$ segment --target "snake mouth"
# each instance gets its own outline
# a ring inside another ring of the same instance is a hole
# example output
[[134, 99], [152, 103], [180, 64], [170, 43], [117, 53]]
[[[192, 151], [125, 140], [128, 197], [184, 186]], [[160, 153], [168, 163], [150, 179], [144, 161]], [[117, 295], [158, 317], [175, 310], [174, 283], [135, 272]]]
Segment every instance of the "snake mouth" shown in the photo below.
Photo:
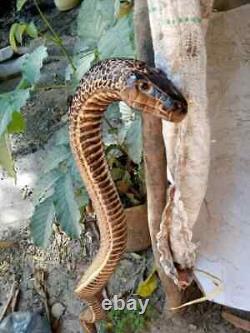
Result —
[[168, 120], [168, 121], [177, 123], [182, 121], [185, 117], [188, 111], [188, 105], [185, 99], [182, 100], [184, 101], [175, 101], [170, 108], [165, 107], [165, 105], [160, 108], [160, 115], [163, 119]]
[[160, 111], [160, 113], [162, 120], [164, 120], [175, 123], [179, 123], [180, 122], [184, 119], [185, 115], [176, 115], [173, 111], [169, 111], [167, 115], [165, 113], [161, 113]]
[[177, 106], [172, 108], [166, 109], [164, 105], [162, 106], [156, 105], [158, 106], [152, 105], [146, 105], [142, 102], [136, 101], [136, 103], [131, 103], [133, 108], [140, 110], [142, 110], [145, 112], [158, 117], [162, 119], [170, 122], [177, 123], [181, 122], [185, 117], [187, 113], [187, 103], [186, 103], [182, 106], [178, 101], [178, 105]]
[[159, 112], [160, 116], [163, 120], [166, 120], [170, 122], [177, 123], [181, 122], [185, 117], [187, 113], [188, 112], [186, 112], [182, 110], [181, 111], [177, 110], [170, 110], [166, 111], [164, 110]]

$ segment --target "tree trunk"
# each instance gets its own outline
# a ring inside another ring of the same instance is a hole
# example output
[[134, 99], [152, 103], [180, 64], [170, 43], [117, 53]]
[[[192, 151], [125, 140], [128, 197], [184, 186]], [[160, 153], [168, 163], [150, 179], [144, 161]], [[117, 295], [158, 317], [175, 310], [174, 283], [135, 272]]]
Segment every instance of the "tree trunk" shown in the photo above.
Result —
[[[156, 245], [156, 236], [159, 232], [162, 213], [166, 203], [166, 190], [167, 186], [166, 169], [166, 161], [165, 150], [162, 133], [162, 121], [150, 115], [143, 114], [143, 131], [144, 153], [145, 173], [147, 193], [148, 219], [150, 233], [153, 251], [158, 272], [167, 297], [168, 307], [175, 307], [181, 304], [181, 294], [171, 279], [166, 276], [160, 264], [158, 251]], [[139, 59], [144, 61], [151, 65], [154, 65], [154, 55], [151, 37], [149, 19], [148, 13], [147, 0], [136, 0], [134, 10], [134, 19], [137, 54]]]

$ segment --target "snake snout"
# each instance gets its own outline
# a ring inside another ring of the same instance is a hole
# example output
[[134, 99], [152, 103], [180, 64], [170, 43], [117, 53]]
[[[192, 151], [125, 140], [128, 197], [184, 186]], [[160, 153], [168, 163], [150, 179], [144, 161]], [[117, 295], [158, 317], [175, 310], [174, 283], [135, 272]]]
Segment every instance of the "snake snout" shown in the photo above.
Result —
[[185, 116], [186, 115], [188, 110], [188, 106], [186, 100], [182, 100], [184, 101], [175, 101], [173, 104], [173, 112], [174, 112], [181, 115]]
[[183, 120], [183, 119], [186, 115], [188, 111], [187, 101], [186, 103], [185, 99], [184, 101], [175, 101], [172, 110], [172, 121], [177, 122], [179, 122]]
[[171, 100], [171, 103], [169, 100], [164, 102], [163, 105], [162, 109], [160, 113], [160, 116], [169, 121], [174, 122], [179, 122], [183, 120], [188, 111], [188, 106], [186, 101], [184, 98], [180, 100]]

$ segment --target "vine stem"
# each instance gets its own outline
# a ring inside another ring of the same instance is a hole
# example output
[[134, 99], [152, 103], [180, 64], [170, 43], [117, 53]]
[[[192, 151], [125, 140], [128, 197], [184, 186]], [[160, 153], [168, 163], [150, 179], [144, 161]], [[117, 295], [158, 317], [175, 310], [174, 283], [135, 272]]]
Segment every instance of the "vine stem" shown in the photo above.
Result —
[[57, 84], [59, 85], [54, 84], [56, 85], [41, 85], [43, 86], [36, 85], [34, 89], [37, 90], [42, 90], [57, 89], [62, 89], [67, 88], [67, 85], [63, 84]]
[[73, 70], [74, 71], [76, 71], [76, 67], [73, 62], [71, 57], [68, 53], [64, 45], [62, 40], [51, 25], [50, 23], [44, 14], [41, 10], [37, 1], [38, 0], [33, 0], [36, 8], [41, 18], [46, 26], [47, 26], [54, 38], [53, 39], [56, 44], [60, 46], [63, 53], [67, 59]]

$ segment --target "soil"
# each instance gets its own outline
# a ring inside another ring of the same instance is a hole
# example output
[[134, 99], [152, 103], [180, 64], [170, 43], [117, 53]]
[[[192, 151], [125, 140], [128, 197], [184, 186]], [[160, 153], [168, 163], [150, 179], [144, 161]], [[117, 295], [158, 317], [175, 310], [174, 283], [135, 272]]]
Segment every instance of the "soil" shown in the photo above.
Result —
[[[41, 309], [45, 312], [44, 294], [51, 309], [55, 303], [60, 303], [63, 309], [61, 319], [61, 328], [58, 332], [67, 333], [74, 333], [81, 332], [78, 316], [83, 306], [74, 296], [74, 288], [76, 283], [97, 251], [98, 245], [98, 233], [94, 222], [86, 221], [82, 226], [81, 240], [70, 240], [62, 231], [55, 227], [54, 234], [48, 249], [44, 251], [35, 247], [30, 238], [28, 228], [16, 225], [12, 228], [0, 230], [0, 240], [14, 242], [4, 249], [0, 242], [0, 312], [1, 312], [9, 294], [13, 280], [18, 280], [20, 284], [20, 297], [17, 303], [16, 310], [20, 311]], [[61, 126], [62, 118], [67, 113], [67, 98], [69, 93], [66, 88], [57, 89], [51, 88], [37, 90], [27, 104], [23, 110], [26, 120], [27, 128], [24, 134], [16, 136], [14, 140], [14, 151], [16, 159], [23, 156], [34, 152], [44, 147], [51, 135]], [[179, 315], [172, 316], [163, 311], [164, 294], [159, 282], [158, 287], [151, 300], [160, 315], [152, 317], [152, 322], [144, 332], [153, 333], [182, 333], [186, 332], [209, 333], [235, 333], [239, 331], [222, 319], [221, 314], [222, 307], [210, 302], [191, 306]], [[147, 275], [152, 267], [152, 254], [150, 249], [141, 253], [134, 253], [126, 254], [119, 267], [111, 280], [107, 289], [109, 294], [125, 295], [135, 288], [139, 281]], [[42, 2], [42, 10], [53, 24], [54, 28], [62, 37], [68, 50], [72, 52], [75, 39], [75, 19], [78, 12], [78, 8], [62, 13], [54, 7], [53, 1], [46, 0]], [[12, 23], [17, 19], [26, 21], [32, 19], [42, 30], [44, 28], [32, 3], [27, 5], [26, 9], [19, 13], [14, 12], [15, 1], [5, 1], [6, 5], [0, 20], [1, 31], [0, 47], [5, 47], [8, 43], [8, 32]], [[54, 46], [50, 44], [50, 56], [42, 72], [41, 84], [53, 85], [63, 83], [66, 60]], [[0, 91], [6, 91], [14, 87], [19, 78], [14, 78], [8, 81], [0, 82]], [[197, 298], [197, 288], [194, 288], [195, 293], [191, 297]], [[41, 280], [41, 272], [45, 272], [45, 279]]]

